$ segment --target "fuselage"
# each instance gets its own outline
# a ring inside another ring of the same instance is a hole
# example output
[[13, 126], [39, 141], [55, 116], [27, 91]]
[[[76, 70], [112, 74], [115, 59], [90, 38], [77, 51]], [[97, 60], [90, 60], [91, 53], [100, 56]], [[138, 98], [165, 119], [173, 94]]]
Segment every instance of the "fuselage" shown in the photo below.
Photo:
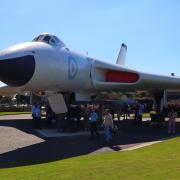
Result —
[[57, 48], [59, 47], [53, 47], [47, 44], [43, 43], [37, 43], [37, 47], [41, 47], [35, 55], [35, 59], [37, 59], [36, 64], [35, 70], [34, 74], [32, 78], [25, 86], [29, 89], [33, 87], [35, 91], [36, 90], [42, 90], [65, 91], [63, 92], [70, 91], [78, 91], [81, 89], [83, 90], [92, 89], [92, 84], [90, 76], [91, 68], [91, 64], [92, 62], [84, 56], [70, 50], [69, 48], [65, 47]]
[[0, 52], [0, 80], [6, 84], [13, 87], [20, 87], [24, 90], [31, 91], [42, 91], [65, 92], [74, 92], [78, 93], [87, 92], [118, 91], [124, 91], [129, 92], [139, 90], [144, 90], [161, 91], [167, 89], [180, 89], [180, 79], [177, 77], [166, 76], [150, 74], [140, 72], [127, 68], [124, 66], [107, 63], [78, 53], [69, 48], [60, 40], [55, 36], [47, 33], [43, 33], [31, 42], [24, 43], [13, 46], [1, 51]]
[[71, 50], [62, 43], [53, 45], [49, 43], [41, 41], [34, 41], [30, 42], [19, 44], [0, 51], [0, 80], [10, 86], [20, 86], [24, 89], [29, 90], [44, 91], [46, 90], [51, 91], [68, 91], [91, 90], [93, 89], [93, 85], [91, 79], [91, 65], [93, 60], [88, 58], [84, 55], [79, 54]]

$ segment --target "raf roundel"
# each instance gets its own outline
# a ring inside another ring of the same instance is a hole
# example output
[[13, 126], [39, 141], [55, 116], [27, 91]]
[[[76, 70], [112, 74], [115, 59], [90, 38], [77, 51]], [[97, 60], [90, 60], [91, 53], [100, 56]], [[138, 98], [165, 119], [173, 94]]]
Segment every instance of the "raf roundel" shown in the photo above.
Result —
[[78, 68], [76, 60], [71, 56], [68, 58], [68, 78], [69, 80], [73, 80], [75, 77], [78, 71]]

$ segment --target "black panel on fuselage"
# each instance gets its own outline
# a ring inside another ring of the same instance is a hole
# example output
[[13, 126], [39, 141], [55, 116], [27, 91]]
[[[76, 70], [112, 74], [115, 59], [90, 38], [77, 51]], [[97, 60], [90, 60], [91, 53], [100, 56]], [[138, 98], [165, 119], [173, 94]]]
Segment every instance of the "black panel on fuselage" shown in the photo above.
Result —
[[28, 55], [26, 56], [19, 57], [8, 59], [4, 59], [0, 60], [0, 81], [10, 86], [21, 86], [27, 83], [32, 77], [34, 73], [35, 69], [35, 61], [34, 56], [30, 55]]

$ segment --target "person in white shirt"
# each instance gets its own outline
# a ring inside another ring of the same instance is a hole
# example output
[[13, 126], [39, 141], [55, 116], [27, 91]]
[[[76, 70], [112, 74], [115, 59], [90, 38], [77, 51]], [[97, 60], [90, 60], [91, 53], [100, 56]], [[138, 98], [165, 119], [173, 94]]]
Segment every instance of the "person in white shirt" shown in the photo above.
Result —
[[168, 133], [170, 134], [172, 134], [170, 133], [175, 134], [176, 128], [175, 126], [176, 124], [177, 113], [175, 112], [174, 107], [170, 107], [170, 109], [168, 115], [168, 119], [169, 117], [168, 122]]
[[105, 140], [108, 144], [112, 139], [112, 135], [110, 131], [112, 131], [110, 130], [114, 128], [113, 118], [112, 115], [111, 115], [109, 110], [105, 110], [105, 114], [103, 124], [104, 128]]

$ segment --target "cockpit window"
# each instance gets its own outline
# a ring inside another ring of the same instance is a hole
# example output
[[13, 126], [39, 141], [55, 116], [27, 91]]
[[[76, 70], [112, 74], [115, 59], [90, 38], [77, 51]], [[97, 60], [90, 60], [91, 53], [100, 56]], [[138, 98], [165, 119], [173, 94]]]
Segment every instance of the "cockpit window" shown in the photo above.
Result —
[[49, 43], [49, 42], [51, 38], [51, 36], [47, 35], [43, 37], [43, 41]]
[[50, 34], [42, 34], [37, 37], [33, 39], [33, 41], [40, 42], [44, 42], [54, 46], [62, 46], [62, 47], [66, 45], [55, 36]]
[[60, 40], [55, 36], [53, 36], [53, 38], [56, 42], [60, 42]]
[[51, 43], [55, 43], [57, 42], [53, 39], [51, 39]]
[[42, 39], [43, 35], [39, 35], [39, 36], [33, 39], [33, 41], [40, 41]]

